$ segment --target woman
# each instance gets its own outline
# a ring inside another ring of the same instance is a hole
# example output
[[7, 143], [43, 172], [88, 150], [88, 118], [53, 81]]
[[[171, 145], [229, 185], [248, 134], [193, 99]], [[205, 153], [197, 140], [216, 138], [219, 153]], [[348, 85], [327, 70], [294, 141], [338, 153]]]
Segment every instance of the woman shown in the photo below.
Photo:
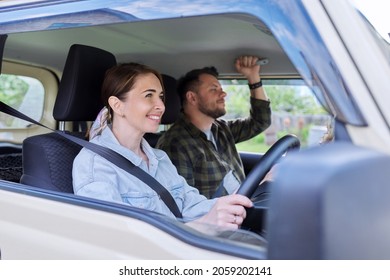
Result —
[[[92, 128], [90, 141], [99, 145], [105, 146], [119, 153], [155, 178], [170, 192], [182, 213], [184, 222], [195, 221], [235, 229], [241, 225], [246, 215], [245, 207], [252, 207], [252, 202], [247, 198], [240, 195], [232, 195], [213, 200], [208, 200], [195, 189], [187, 184], [184, 178], [179, 175], [165, 152], [151, 147], [143, 137], [145, 133], [156, 132], [165, 109], [164, 102], [164, 93], [160, 74], [147, 66], [135, 63], [119, 64], [108, 71], [102, 86], [102, 96], [105, 107], [99, 115]], [[73, 166], [73, 186], [75, 194], [129, 205], [150, 210], [174, 217], [167, 206], [163, 203], [155, 191], [135, 177], [91, 151], [84, 148], [75, 159]]]

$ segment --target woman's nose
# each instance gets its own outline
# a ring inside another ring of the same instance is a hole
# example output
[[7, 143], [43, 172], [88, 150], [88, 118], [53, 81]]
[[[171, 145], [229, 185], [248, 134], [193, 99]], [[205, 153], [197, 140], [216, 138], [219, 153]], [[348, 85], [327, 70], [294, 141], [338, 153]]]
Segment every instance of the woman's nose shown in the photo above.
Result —
[[165, 110], [165, 105], [163, 100], [159, 97], [156, 101], [155, 104], [155, 108], [157, 108], [163, 111]]

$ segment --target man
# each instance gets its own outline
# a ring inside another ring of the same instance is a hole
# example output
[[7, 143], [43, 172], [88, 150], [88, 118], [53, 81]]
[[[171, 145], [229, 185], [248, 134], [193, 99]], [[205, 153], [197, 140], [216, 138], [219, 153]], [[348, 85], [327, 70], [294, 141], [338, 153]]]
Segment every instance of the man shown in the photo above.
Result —
[[261, 83], [260, 70], [260, 65], [257, 64], [258, 58], [253, 56], [240, 56], [235, 63], [236, 70], [247, 78], [250, 91], [250, 101], [251, 105], [250, 116], [245, 119], [239, 119], [226, 121], [219, 118], [225, 115], [225, 98], [227, 94], [223, 90], [218, 80], [218, 71], [213, 67], [207, 67], [190, 71], [178, 81], [178, 92], [181, 101], [182, 111], [179, 118], [168, 131], [164, 133], [157, 143], [157, 147], [165, 151], [169, 156], [180, 174], [187, 180], [188, 184], [199, 189], [200, 193], [211, 199], [216, 193], [223, 195], [232, 193], [237, 189], [245, 177], [243, 166], [235, 144], [249, 139], [264, 131], [271, 124], [271, 116], [270, 103]]

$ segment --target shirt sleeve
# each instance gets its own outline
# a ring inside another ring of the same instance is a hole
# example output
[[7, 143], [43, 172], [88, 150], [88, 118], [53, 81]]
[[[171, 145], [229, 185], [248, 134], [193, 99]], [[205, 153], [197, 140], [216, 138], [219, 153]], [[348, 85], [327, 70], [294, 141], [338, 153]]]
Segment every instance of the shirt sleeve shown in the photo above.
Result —
[[259, 134], [265, 130], [270, 126], [271, 122], [271, 115], [270, 102], [268, 101], [257, 99], [251, 97], [250, 100], [251, 108], [249, 117], [241, 119], [230, 120], [226, 122], [229, 127], [231, 131], [234, 138], [235, 143], [245, 141]]
[[122, 199], [117, 187], [118, 183], [115, 175], [116, 173], [109, 164], [101, 165], [94, 165], [93, 163], [95, 155], [88, 151], [84, 151], [76, 157], [74, 161], [72, 174], [73, 178], [73, 188], [76, 195], [84, 196], [107, 201], [119, 203], [123, 203]]
[[205, 196], [200, 194], [198, 190], [194, 187], [189, 185], [184, 177], [178, 173], [176, 168], [171, 161], [167, 155], [160, 159], [159, 166], [161, 166], [161, 171], [165, 173], [166, 177], [169, 173], [169, 178], [162, 179], [167, 185], [167, 189], [169, 190], [179, 206], [181, 210], [183, 217], [183, 221], [186, 222], [191, 221], [200, 217], [208, 213], [215, 202], [215, 200], [208, 200]]
[[184, 198], [182, 212], [183, 218], [185, 222], [191, 221], [197, 219], [206, 214], [207, 214], [215, 203], [216, 199], [208, 199], [204, 196], [199, 193], [198, 189], [195, 188], [187, 184], [183, 177], [184, 191]]

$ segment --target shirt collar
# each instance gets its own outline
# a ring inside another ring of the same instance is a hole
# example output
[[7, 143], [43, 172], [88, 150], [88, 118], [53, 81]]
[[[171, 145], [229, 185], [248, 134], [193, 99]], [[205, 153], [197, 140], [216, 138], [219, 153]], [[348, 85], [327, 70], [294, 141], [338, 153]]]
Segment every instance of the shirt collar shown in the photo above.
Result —
[[[178, 120], [179, 124], [180, 122], [183, 123], [189, 133], [194, 137], [201, 137], [207, 140], [207, 138], [204, 132], [199, 129], [194, 125], [192, 123], [182, 111], [179, 116]], [[211, 130], [214, 134], [217, 132], [218, 128], [217, 122], [215, 120], [213, 124], [212, 125]]]
[[[124, 156], [136, 165], [138, 166], [141, 164], [142, 160], [140, 157], [130, 150], [120, 144], [111, 130], [111, 126], [107, 126], [102, 132], [100, 136], [98, 136], [91, 141], [95, 142], [94, 140], [102, 145], [107, 147], [115, 151]], [[149, 159], [149, 161], [154, 161], [158, 159], [153, 149], [143, 137], [141, 144], [143, 150]]]

